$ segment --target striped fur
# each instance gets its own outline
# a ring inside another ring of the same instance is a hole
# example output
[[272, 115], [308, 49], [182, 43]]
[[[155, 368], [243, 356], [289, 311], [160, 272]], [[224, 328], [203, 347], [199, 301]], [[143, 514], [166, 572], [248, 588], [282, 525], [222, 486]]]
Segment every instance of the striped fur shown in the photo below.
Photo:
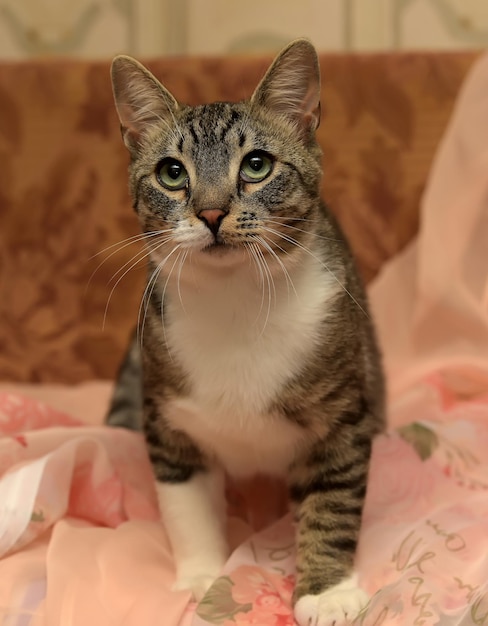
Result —
[[[317, 56], [311, 44], [299, 39], [283, 51], [277, 58], [249, 101], [188, 107], [179, 103], [136, 61], [118, 56], [113, 65], [114, 94], [126, 145], [131, 153], [130, 187], [143, 232], [147, 233], [148, 281], [139, 316], [138, 332], [121, 373], [108, 423], [134, 428], [141, 420], [155, 474], [161, 511], [177, 561], [177, 588], [189, 587], [200, 598], [224, 561], [222, 471], [238, 476], [265, 473], [287, 477], [297, 523], [297, 580], [294, 598], [298, 624], [336, 624], [352, 615], [366, 598], [354, 579], [353, 564], [367, 482], [372, 439], [383, 427], [383, 375], [365, 294], [351, 254], [338, 225], [320, 199], [320, 150], [314, 136], [319, 114], [319, 80]], [[169, 162], [175, 179], [183, 170], [182, 182], [174, 189], [163, 174]], [[249, 180], [256, 167], [260, 173], [267, 163], [266, 175]], [[142, 358], [142, 396], [138, 360]], [[123, 414], [124, 399], [128, 400], [126, 421]], [[190, 519], [200, 520], [197, 529]]]

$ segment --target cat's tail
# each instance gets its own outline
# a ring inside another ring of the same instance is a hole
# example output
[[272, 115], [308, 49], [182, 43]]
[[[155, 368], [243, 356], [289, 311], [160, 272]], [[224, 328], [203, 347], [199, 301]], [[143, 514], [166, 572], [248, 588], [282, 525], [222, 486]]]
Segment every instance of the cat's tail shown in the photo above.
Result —
[[107, 425], [126, 428], [137, 431], [142, 430], [142, 410], [143, 406], [142, 387], [142, 373], [140, 348], [137, 339], [136, 332], [134, 332], [127, 351], [118, 373], [114, 390], [108, 412], [105, 419]]

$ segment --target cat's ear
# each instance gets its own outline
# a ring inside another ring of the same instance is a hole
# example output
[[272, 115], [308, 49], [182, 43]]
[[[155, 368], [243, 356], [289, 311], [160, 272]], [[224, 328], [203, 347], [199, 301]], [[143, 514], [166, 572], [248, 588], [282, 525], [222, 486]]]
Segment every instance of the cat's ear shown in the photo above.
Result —
[[252, 97], [251, 102], [265, 107], [277, 114], [285, 117], [295, 125], [304, 138], [315, 131], [320, 122], [320, 70], [317, 54], [312, 44], [307, 39], [298, 39], [287, 46], [276, 58], [256, 89]]
[[111, 70], [112, 83], [115, 103], [120, 121], [124, 143], [130, 151], [137, 151], [143, 134], [154, 125], [165, 121], [170, 122], [178, 106], [177, 101], [145, 67], [133, 58], [121, 54], [113, 60]]

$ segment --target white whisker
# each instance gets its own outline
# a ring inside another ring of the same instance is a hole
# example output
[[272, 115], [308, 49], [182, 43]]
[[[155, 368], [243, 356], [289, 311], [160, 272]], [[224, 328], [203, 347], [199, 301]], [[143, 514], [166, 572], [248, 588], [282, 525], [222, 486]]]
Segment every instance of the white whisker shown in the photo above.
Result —
[[[164, 264], [165, 260], [163, 260], [156, 266], [146, 284], [139, 307], [137, 323], [137, 341], [139, 344], [142, 351], [143, 348], [143, 337], [146, 318], [148, 308], [156, 282]], [[144, 307], [144, 315], [141, 325], [141, 314]]]
[[[258, 258], [260, 258], [266, 281], [268, 288], [268, 304], [267, 311], [263, 327], [259, 336], [263, 335], [268, 323], [271, 311], [271, 306], [272, 298], [271, 287], [273, 287], [275, 301], [276, 303], [276, 291], [273, 278], [263, 253], [259, 246], [255, 247]], [[263, 288], [263, 295], [264, 293], [264, 286]]]
[[[142, 348], [143, 333], [145, 325], [150, 302], [158, 277], [167, 261], [182, 245], [178, 243], [158, 265], [148, 281], [141, 300], [138, 317], [138, 339]], [[141, 311], [144, 306], [144, 314], [141, 326], [140, 321]], [[163, 315], [163, 304], [162, 302], [161, 311], [161, 315]]]
[[314, 253], [291, 237], [277, 231], [268, 227], [262, 226], [263, 230], [267, 231], [281, 238], [302, 250], [308, 254], [324, 267], [338, 284], [351, 299], [358, 307], [366, 317], [370, 317], [364, 309], [360, 304], [354, 297], [346, 287], [337, 277], [334, 273], [327, 265], [327, 264], [317, 257]]
[[140, 241], [151, 238], [170, 231], [170, 229], [159, 231], [153, 231], [148, 233], [138, 234], [111, 245], [102, 250], [89, 258], [88, 261], [117, 246], [120, 246], [104, 259], [102, 261], [93, 272], [90, 277], [85, 288], [85, 295], [95, 275], [104, 264], [113, 256], [125, 248]]
[[190, 251], [188, 248], [184, 253], [178, 269], [177, 280], [177, 287], [179, 299], [182, 309], [186, 316], [187, 315], [188, 315], [183, 302], [180, 282], [182, 269], [185, 262]]
[[310, 235], [314, 237], [329, 241], [333, 241], [337, 242], [341, 240], [340, 239], [328, 237], [302, 229], [296, 227], [291, 225], [280, 222], [275, 219], [269, 219], [265, 220], [269, 223], [277, 225], [277, 226], [284, 227]]
[[[279, 265], [285, 277], [287, 288], [288, 296], [290, 285], [296, 297], [299, 298], [293, 282], [289, 273], [286, 267], [283, 262], [279, 257], [277, 253], [273, 250], [270, 244], [271, 240], [264, 235], [256, 238], [270, 253], [275, 259]], [[277, 244], [275, 244], [280, 250], [286, 254], [284, 249]]]
[[[112, 280], [119, 274], [123, 272], [119, 277], [111, 289], [107, 302], [104, 313], [102, 329], [105, 329], [106, 319], [111, 299], [115, 290], [123, 278], [139, 263], [149, 256], [154, 251], [164, 246], [168, 242], [170, 238], [168, 237], [161, 242], [159, 241], [154, 244], [150, 250], [146, 248], [140, 251], [119, 269], [110, 280]], [[129, 266], [127, 270], [123, 271], [127, 266]]]
[[[109, 283], [114, 280], [129, 265], [132, 263], [130, 270], [138, 264], [147, 258], [151, 253], [155, 251], [160, 247], [172, 239], [172, 236], [167, 236], [155, 242], [151, 242], [151, 247], [146, 243], [143, 249], [138, 251], [135, 255], [120, 268], [116, 271], [114, 275], [109, 279]], [[121, 278], [127, 274], [126, 271]], [[121, 281], [119, 279], [116, 284]]]
[[160, 230], [147, 232], [143, 233], [139, 233], [115, 243], [110, 245], [96, 253], [88, 258], [88, 261], [119, 245], [124, 244], [120, 249], [122, 249], [132, 243], [161, 234], [163, 234], [170, 231], [172, 229], [166, 229], [164, 230]]
[[[180, 251], [177, 256], [167, 276], [161, 297], [161, 321], [162, 325], [165, 344], [169, 355], [171, 360], [173, 360], [169, 347], [167, 340], [166, 329], [164, 318], [164, 301], [167, 287], [172, 273], [175, 267], [181, 256], [182, 252]], [[174, 248], [173, 252], [177, 250], [182, 246], [179, 244]], [[171, 253], [167, 258], [173, 254]]]
[[246, 248], [250, 252], [250, 257], [254, 263], [256, 269], [258, 274], [259, 281], [261, 288], [261, 301], [259, 310], [255, 320], [254, 320], [253, 324], [257, 323], [261, 315], [263, 309], [264, 303], [264, 276], [262, 267], [256, 250], [258, 247], [256, 243], [249, 242]]

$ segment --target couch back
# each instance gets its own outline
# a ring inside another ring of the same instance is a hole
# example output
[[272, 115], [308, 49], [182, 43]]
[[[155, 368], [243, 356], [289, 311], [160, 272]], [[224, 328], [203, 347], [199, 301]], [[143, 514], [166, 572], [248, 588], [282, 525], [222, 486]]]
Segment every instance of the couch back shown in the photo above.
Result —
[[[122, 143], [111, 93], [108, 62], [36, 61], [0, 65], [0, 381], [74, 383], [89, 379], [113, 377], [136, 319], [144, 280], [144, 267], [128, 272], [112, 290], [140, 246], [127, 246], [111, 256], [112, 245], [138, 232], [128, 196], [126, 172], [128, 157]], [[324, 172], [323, 195], [339, 219], [350, 240], [365, 280], [371, 280], [385, 261], [405, 246], [419, 228], [419, 202], [436, 146], [447, 123], [459, 86], [477, 54], [473, 53], [433, 53], [427, 54], [321, 55], [323, 119], [318, 134], [323, 151]], [[159, 59], [146, 63], [179, 100], [192, 104], [220, 100], [236, 100], [249, 96], [268, 65], [270, 58]], [[107, 247], [105, 255], [90, 258]]]

